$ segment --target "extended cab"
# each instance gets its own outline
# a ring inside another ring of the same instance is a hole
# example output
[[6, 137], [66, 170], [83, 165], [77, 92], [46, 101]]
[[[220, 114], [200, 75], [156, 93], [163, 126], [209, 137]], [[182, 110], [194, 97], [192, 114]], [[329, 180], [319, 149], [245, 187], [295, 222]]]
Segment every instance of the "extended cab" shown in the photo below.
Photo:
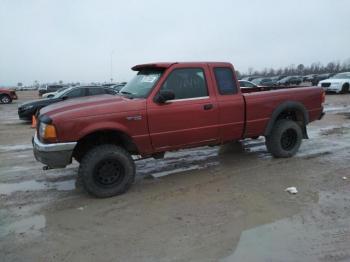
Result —
[[297, 152], [303, 138], [307, 138], [306, 124], [323, 117], [324, 90], [317, 87], [286, 88], [278, 90], [244, 93], [240, 90], [233, 66], [229, 63], [213, 62], [209, 63], [201, 62], [199, 63], [159, 63], [138, 65], [131, 68], [138, 73], [120, 92], [118, 96], [110, 96], [106, 95], [63, 102], [46, 107], [41, 110], [36, 134], [33, 139], [34, 152], [36, 159], [51, 168], [62, 168], [71, 163], [73, 158], [80, 162], [79, 173], [86, 191], [98, 197], [107, 197], [123, 193], [132, 185], [135, 175], [135, 167], [132, 155], [147, 157], [162, 158], [166, 151], [209, 145], [217, 145], [241, 139], [265, 136], [267, 149], [274, 157], [291, 157]]

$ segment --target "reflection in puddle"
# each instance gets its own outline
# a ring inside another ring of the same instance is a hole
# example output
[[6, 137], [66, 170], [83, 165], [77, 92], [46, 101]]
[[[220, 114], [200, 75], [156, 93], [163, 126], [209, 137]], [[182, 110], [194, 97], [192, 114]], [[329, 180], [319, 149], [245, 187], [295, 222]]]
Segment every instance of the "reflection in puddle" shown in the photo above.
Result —
[[8, 224], [4, 224], [0, 225], [0, 237], [3, 237], [9, 234], [39, 234], [41, 229], [43, 229], [46, 225], [46, 220], [45, 216], [41, 215], [36, 215]]
[[46, 190], [50, 190], [52, 189], [60, 191], [70, 191], [75, 189], [75, 180], [68, 180], [56, 182], [40, 182], [33, 180], [29, 180], [31, 181], [26, 181], [15, 183], [0, 183], [0, 195], [9, 195], [15, 192], [22, 191], [29, 191]]
[[187, 167], [175, 169], [167, 171], [162, 172], [154, 173], [151, 175], [155, 178], [157, 178], [165, 176], [172, 174], [184, 172], [194, 170], [199, 170], [211, 167], [211, 166], [215, 166], [219, 164], [220, 163], [216, 162], [214, 163], [210, 163], [202, 165], [194, 165]]
[[336, 258], [331, 261], [349, 261], [350, 259], [350, 223], [349, 214], [344, 213], [344, 208], [350, 200], [350, 197], [344, 197], [345, 194], [341, 194], [321, 192], [319, 196], [319, 202], [313, 209], [307, 210], [306, 214], [296, 215], [290, 218], [283, 219], [273, 223], [260, 226], [242, 232], [240, 240], [234, 253], [230, 256], [222, 260], [226, 262], [230, 261], [248, 261], [252, 262], [257, 261], [282, 261], [286, 262], [293, 261], [328, 261], [332, 258]]

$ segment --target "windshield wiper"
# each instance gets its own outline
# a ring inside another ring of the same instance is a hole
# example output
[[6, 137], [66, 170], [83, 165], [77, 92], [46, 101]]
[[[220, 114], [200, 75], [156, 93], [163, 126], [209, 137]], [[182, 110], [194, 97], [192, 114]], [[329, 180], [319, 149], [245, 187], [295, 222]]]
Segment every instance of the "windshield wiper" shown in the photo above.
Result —
[[130, 92], [124, 91], [122, 91], [118, 93], [120, 93], [126, 95], [128, 98], [133, 99], [133, 94]]

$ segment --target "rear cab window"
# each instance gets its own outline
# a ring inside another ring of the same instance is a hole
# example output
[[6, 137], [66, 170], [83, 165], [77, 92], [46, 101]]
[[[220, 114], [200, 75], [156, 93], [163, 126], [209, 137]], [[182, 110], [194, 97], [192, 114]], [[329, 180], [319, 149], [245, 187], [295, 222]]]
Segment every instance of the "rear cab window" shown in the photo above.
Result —
[[220, 94], [221, 95], [229, 95], [236, 94], [237, 92], [237, 86], [232, 69], [228, 67], [215, 67], [214, 69], [214, 73], [217, 87]]

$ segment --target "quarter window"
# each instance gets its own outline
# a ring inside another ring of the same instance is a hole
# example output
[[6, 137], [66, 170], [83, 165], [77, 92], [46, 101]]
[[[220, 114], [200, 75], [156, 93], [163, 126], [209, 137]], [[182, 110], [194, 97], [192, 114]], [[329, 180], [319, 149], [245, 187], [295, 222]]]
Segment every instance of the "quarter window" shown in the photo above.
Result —
[[162, 85], [161, 90], [168, 90], [174, 92], [175, 96], [175, 99], [183, 99], [200, 97], [204, 97], [208, 96], [208, 91], [204, 74], [203, 70], [199, 68], [189, 68], [185, 69], [176, 69], [172, 71], [166, 80]]
[[233, 94], [237, 93], [237, 88], [233, 73], [231, 69], [222, 67], [223, 68], [215, 68], [214, 71], [215, 76], [217, 85], [219, 90], [220, 95], [226, 95]]

